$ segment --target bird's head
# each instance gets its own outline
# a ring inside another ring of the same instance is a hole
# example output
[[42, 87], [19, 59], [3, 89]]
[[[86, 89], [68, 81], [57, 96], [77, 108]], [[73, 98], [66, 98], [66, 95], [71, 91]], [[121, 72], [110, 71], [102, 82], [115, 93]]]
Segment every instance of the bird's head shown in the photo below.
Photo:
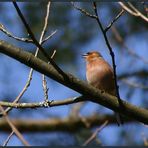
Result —
[[91, 52], [87, 52], [87, 53], [82, 55], [83, 59], [84, 57], [87, 62], [88, 62], [96, 59], [101, 57], [102, 59], [102, 56], [99, 52], [95, 51], [89, 51]]

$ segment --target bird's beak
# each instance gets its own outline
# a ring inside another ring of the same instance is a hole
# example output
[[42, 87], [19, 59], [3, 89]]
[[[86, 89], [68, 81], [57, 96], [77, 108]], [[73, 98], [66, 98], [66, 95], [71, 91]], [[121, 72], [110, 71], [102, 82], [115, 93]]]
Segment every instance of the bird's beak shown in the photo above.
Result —
[[89, 55], [87, 54], [82, 54], [82, 57], [85, 58]]

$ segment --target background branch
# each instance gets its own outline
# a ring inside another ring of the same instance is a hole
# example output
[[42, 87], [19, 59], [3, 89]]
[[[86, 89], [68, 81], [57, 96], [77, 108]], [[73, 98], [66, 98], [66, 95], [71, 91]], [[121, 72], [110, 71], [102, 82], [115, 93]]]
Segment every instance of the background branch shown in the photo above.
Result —
[[[103, 115], [95, 114], [85, 117], [81, 117], [73, 118], [69, 117], [63, 118], [54, 118], [37, 120], [29, 119], [11, 119], [12, 123], [17, 127], [20, 132], [51, 132], [55, 131], [62, 132], [76, 132], [80, 130], [80, 129], [87, 128], [87, 129], [100, 126], [105, 122], [108, 120], [108, 124], [111, 125], [117, 125], [115, 116], [111, 115]], [[10, 132], [10, 129], [7, 122], [4, 120], [0, 120], [0, 127], [1, 131]], [[136, 122], [132, 119], [128, 118], [124, 118], [125, 123], [129, 123]]]
[[108, 120], [106, 120], [100, 127], [96, 129], [94, 133], [87, 139], [83, 145], [84, 146], [88, 145], [88, 144], [94, 140], [99, 132], [108, 124]]
[[[2, 106], [0, 104], [0, 109], [2, 112], [4, 116], [5, 121], [6, 121], [8, 126], [10, 127], [13, 132], [14, 130], [14, 132], [16, 135], [25, 146], [29, 146], [29, 143], [27, 142], [19, 131], [9, 118], [5, 112]], [[9, 130], [10, 132], [10, 129]]]

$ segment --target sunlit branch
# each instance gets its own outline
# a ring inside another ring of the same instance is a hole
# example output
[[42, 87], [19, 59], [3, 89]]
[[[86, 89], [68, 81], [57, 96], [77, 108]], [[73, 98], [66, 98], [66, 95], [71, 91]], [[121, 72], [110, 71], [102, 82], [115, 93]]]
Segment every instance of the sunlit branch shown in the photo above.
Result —
[[[120, 4], [120, 6], [129, 13], [134, 16], [142, 18], [144, 21], [148, 22], [148, 18], [142, 14], [138, 9], [135, 8], [130, 2], [128, 2], [129, 7], [125, 5], [123, 2], [118, 2]], [[129, 8], [130, 7], [130, 8]]]

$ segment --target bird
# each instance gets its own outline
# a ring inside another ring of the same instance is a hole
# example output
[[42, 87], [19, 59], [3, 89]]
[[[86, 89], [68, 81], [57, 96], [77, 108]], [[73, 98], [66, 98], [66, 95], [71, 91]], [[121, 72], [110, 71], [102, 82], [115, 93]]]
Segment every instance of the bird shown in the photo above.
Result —
[[[114, 96], [116, 96], [116, 91], [114, 79], [114, 75], [113, 70], [109, 63], [104, 59], [100, 52], [96, 51], [91, 51], [84, 54], [83, 53], [82, 57], [85, 58], [86, 64], [86, 78], [88, 83], [96, 88], [108, 93]], [[117, 124], [119, 125], [123, 124], [120, 114], [115, 112], [115, 113], [117, 120]]]

